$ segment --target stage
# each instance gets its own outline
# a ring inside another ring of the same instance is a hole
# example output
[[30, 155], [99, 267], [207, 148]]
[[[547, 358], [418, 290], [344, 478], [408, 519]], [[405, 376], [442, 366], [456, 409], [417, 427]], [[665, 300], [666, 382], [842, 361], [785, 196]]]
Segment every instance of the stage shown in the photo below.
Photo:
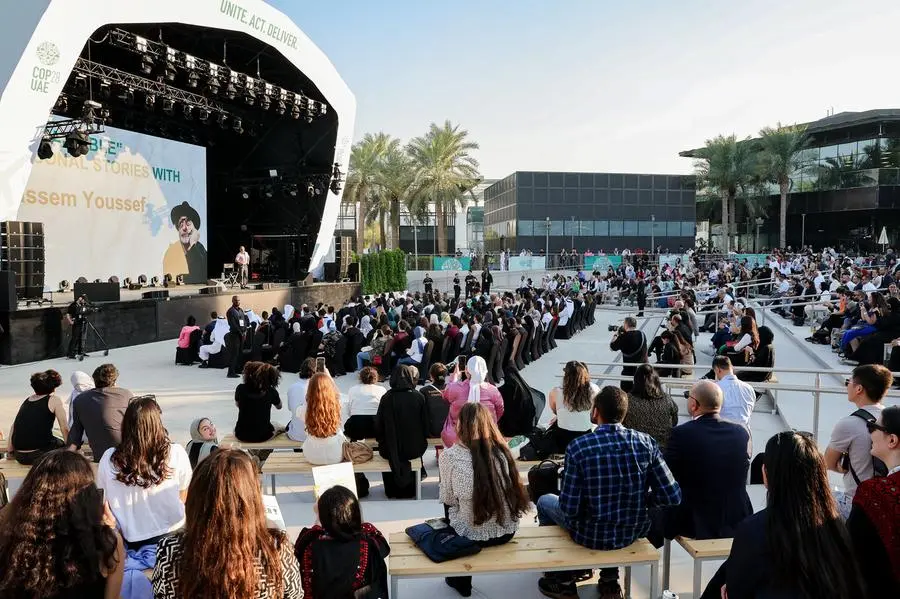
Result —
[[[121, 301], [96, 304], [101, 309], [89, 319], [110, 349], [175, 339], [188, 316], [193, 315], [201, 326], [207, 322], [212, 311], [224, 314], [230, 306], [233, 294], [240, 296], [242, 309], [252, 309], [256, 314], [289, 304], [298, 307], [305, 303], [311, 305], [321, 302], [339, 307], [352, 297], [360, 294], [360, 283], [315, 283], [302, 286], [279, 286], [269, 289], [219, 289], [217, 294], [201, 294], [200, 290], [206, 286], [193, 285], [168, 287], [169, 298], [143, 299], [142, 294], [148, 291], [163, 291], [162, 287], [133, 290], [121, 289]], [[23, 307], [12, 312], [0, 312], [0, 365], [20, 364], [65, 356], [71, 328], [63, 321], [66, 310], [74, 298], [72, 292], [64, 293], [53, 292], [51, 305]], [[99, 342], [92, 330], [86, 336], [86, 352], [96, 352]]]

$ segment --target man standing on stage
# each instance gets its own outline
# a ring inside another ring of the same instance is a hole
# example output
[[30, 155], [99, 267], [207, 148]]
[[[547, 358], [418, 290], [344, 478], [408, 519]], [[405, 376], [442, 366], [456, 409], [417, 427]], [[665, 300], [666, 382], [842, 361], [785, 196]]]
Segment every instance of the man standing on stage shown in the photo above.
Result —
[[424, 287], [425, 293], [430, 294], [433, 290], [433, 280], [427, 272], [423, 280]]
[[71, 327], [71, 334], [67, 354], [68, 358], [73, 359], [83, 352], [83, 330], [85, 323], [84, 308], [87, 302], [87, 297], [83, 294], [74, 301], [68, 307], [66, 315], [66, 320]]
[[246, 332], [248, 324], [247, 318], [240, 306], [240, 300], [238, 296], [232, 296], [232, 306], [227, 312], [226, 317], [229, 329], [229, 348], [231, 360], [228, 369], [227, 378], [239, 378], [238, 367], [242, 358], [242, 351]]
[[493, 278], [486, 263], [484, 269], [481, 275], [482, 284], [481, 289], [483, 294], [488, 295], [490, 294], [490, 288], [493, 281]]
[[248, 277], [249, 255], [245, 250], [245, 246], [240, 246], [239, 251], [235, 259], [238, 270], [240, 287], [243, 289], [247, 287]]
[[172, 224], [176, 227], [179, 239], [168, 247], [163, 259], [163, 274], [171, 274], [173, 278], [183, 274], [186, 284], [204, 283], [207, 281], [207, 252], [200, 240], [200, 232], [201, 220], [198, 212], [185, 201], [171, 209], [170, 216]]
[[454, 276], [453, 282], [454, 298], [454, 303], [458, 303], [461, 291], [459, 273], [457, 272]]

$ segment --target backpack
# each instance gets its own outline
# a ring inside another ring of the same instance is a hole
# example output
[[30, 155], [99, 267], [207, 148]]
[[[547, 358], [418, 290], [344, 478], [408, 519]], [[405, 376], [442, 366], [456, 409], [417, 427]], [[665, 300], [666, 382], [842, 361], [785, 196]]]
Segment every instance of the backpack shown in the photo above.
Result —
[[[888, 473], [888, 469], [885, 463], [879, 458], [872, 456], [873, 467], [874, 473], [874, 477], [885, 477]], [[877, 419], [868, 411], [863, 409], [859, 409], [854, 412], [851, 415], [859, 418], [869, 423], [875, 423]], [[848, 459], [849, 470], [852, 476], [858, 486], [861, 482]]]
[[449, 413], [449, 403], [444, 400], [440, 390], [430, 384], [421, 388], [420, 391], [425, 398], [429, 424], [427, 433], [429, 438], [435, 438], [440, 437]]

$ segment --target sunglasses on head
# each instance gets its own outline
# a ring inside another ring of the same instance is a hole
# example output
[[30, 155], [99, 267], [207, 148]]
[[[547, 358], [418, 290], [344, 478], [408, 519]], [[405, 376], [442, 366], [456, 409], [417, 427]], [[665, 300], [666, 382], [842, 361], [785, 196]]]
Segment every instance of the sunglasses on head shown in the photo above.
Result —
[[873, 422], [867, 421], [866, 424], [867, 431], [871, 434], [876, 430], [880, 431], [885, 434], [890, 434], [886, 427], [877, 423], [878, 422]]

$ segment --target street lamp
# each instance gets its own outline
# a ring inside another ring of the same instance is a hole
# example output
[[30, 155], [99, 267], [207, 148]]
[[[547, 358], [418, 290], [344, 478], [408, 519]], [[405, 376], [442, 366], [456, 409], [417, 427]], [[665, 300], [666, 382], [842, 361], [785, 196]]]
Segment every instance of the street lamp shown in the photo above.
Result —
[[549, 234], [551, 225], [549, 215], [545, 222], [546, 229], [545, 246], [545, 253], [548, 264], [550, 259], [549, 256]]
[[575, 215], [571, 216], [572, 225], [571, 244], [571, 249], [575, 249], [574, 237], [575, 237]]
[[655, 215], [651, 214], [650, 216], [651, 220], [651, 244], [650, 253], [651, 255], [655, 254], [656, 247], [655, 244]]
[[754, 247], [754, 252], [758, 254], [759, 248], [759, 242], [758, 244], [760, 229], [764, 222], [764, 218], [760, 217], [755, 218], [756, 232]]
[[418, 269], [418, 254], [417, 231], [417, 225], [414, 220], [412, 222], [413, 229], [414, 235], [414, 250], [416, 269]]

